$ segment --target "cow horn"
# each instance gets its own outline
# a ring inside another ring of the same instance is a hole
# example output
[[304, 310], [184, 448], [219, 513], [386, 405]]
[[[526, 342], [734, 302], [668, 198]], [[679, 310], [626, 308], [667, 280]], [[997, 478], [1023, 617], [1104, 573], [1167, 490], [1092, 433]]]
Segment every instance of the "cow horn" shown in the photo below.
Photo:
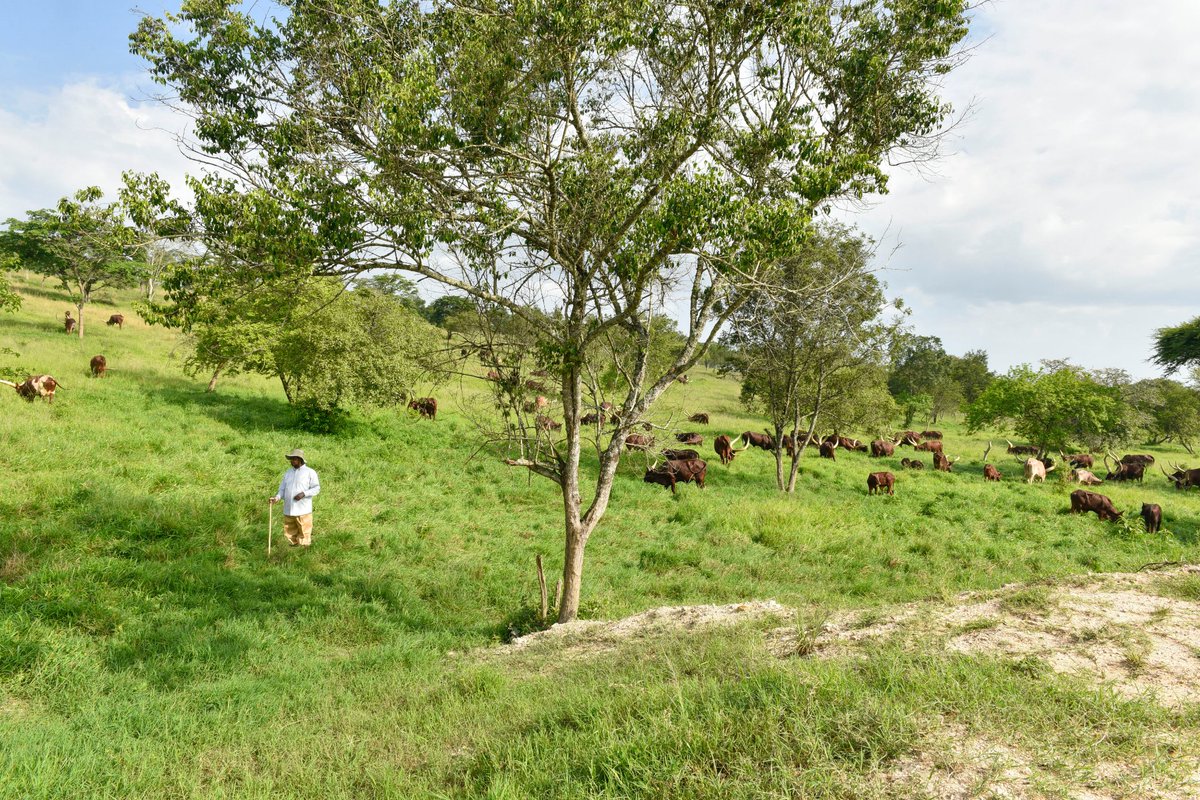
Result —
[[1005, 439], [1005, 440], [1010, 448], [1011, 448], [1014, 446], [1012, 442], [1009, 440]]
[[831, 449], [835, 449], [837, 448], [839, 443], [837, 439], [835, 438], [833, 442], [832, 447]]
[[[1170, 478], [1171, 476], [1165, 472], [1160, 463], [1159, 465], [1160, 471], [1163, 472], [1164, 476]], [[1173, 464], [1173, 469], [1177, 469]]]
[[950, 463], [957, 463], [961, 458], [961, 456], [957, 457]]

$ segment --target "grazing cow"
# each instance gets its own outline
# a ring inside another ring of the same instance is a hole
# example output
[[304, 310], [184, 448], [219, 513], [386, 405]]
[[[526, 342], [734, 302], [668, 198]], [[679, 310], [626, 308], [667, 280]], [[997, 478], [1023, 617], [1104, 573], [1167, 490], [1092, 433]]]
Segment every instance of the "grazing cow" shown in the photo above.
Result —
[[685, 385], [689, 383], [689, 379], [688, 375], [684, 374], [677, 378], [678, 382]]
[[942, 432], [934, 430], [921, 431], [920, 436], [925, 439], [932, 439], [941, 440], [943, 436]]
[[1033, 456], [1038, 454], [1040, 448], [1030, 445], [1015, 445], [1010, 441], [1006, 439], [1008, 445], [1007, 452], [1013, 455], [1028, 455]]
[[700, 455], [696, 450], [688, 449], [663, 449], [662, 456], [668, 461], [679, 461], [700, 459]]
[[547, 391], [545, 384], [539, 381], [527, 380], [524, 384], [525, 388], [528, 390], [541, 393]]
[[500, 373], [494, 370], [489, 370], [486, 374], [486, 379], [489, 381], [500, 381], [501, 379]]
[[1146, 464], [1142, 463], [1129, 463], [1117, 462], [1110, 466], [1109, 461], [1110, 455], [1106, 454], [1104, 458], [1104, 462], [1109, 471], [1104, 480], [1111, 481], [1124, 482], [1136, 480], [1140, 482], [1144, 482], [1144, 475]]
[[983, 475], [986, 481], [1000, 482], [1002, 479], [1002, 475], [998, 469], [993, 465], [989, 464], [984, 464]]
[[914, 450], [922, 452], [943, 453], [943, 442], [936, 440], [931, 440], [914, 445]]
[[1072, 492], [1070, 496], [1071, 510], [1072, 514], [1095, 512], [1101, 521], [1115, 521], [1122, 516], [1122, 512], [1117, 512], [1109, 497], [1096, 493], [1080, 489]]
[[106, 323], [107, 326], [111, 326], [116, 325], [119, 329], [123, 329], [124, 315], [120, 314], [114, 314], [109, 317]]
[[90, 369], [93, 377], [103, 377], [107, 370], [107, 364], [105, 356], [101, 355], [95, 355], [90, 361]]
[[1044, 482], [1048, 472], [1056, 468], [1052, 466], [1048, 469], [1043, 462], [1035, 458], [1029, 458], [1024, 463], [1024, 472], [1027, 483], [1032, 485], [1035, 481]]
[[924, 463], [918, 459], [914, 459], [902, 458], [900, 463], [902, 467], [909, 469], [920, 470], [924, 469]]
[[535, 418], [535, 424], [537, 429], [543, 431], [557, 431], [562, 427], [562, 423], [544, 415], [538, 414]]
[[890, 472], [876, 472], [868, 474], [867, 481], [868, 491], [869, 495], [874, 495], [878, 491], [886, 490], [889, 496], [894, 494], [895, 475]]
[[57, 389], [61, 386], [51, 375], [34, 375], [28, 377], [25, 381], [19, 384], [4, 380], [0, 380], [0, 384], [8, 385], [14, 388], [19, 396], [31, 402], [38, 397], [45, 399], [48, 403], [52, 403]]
[[838, 446], [846, 450], [858, 452], [868, 452], [868, 446], [857, 439], [846, 437], [837, 437]]
[[549, 376], [546, 370], [539, 369], [534, 371], [530, 374], [535, 377], [545, 378]]
[[775, 442], [773, 436], [769, 433], [756, 433], [747, 431], [742, 434], [740, 438], [743, 444], [743, 449], [753, 446], [771, 452], [775, 451]]
[[698, 424], [706, 425], [710, 425], [710, 417], [708, 413], [695, 413], [688, 418], [688, 421]]
[[1052, 458], [1046, 457], [1037, 457], [1037, 460], [1043, 464], [1047, 471], [1051, 471], [1054, 467], [1055, 463]]
[[1060, 452], [1060, 456], [1064, 462], [1077, 469], [1082, 468], [1091, 469], [1094, 465], [1094, 458], [1089, 454], [1081, 453], [1065, 455]]
[[587, 425], [599, 425], [600, 427], [604, 427], [607, 421], [606, 415], [602, 412], [592, 412], [582, 416], [580, 419], [580, 423]]
[[819, 453], [820, 457], [836, 460], [836, 450], [838, 446], [838, 442], [836, 440], [832, 442], [827, 441], [820, 444], [819, 449]]
[[648, 451], [654, 447], [654, 437], [638, 434], [628, 434], [624, 442], [627, 449], [632, 450]]
[[920, 434], [910, 430], [897, 433], [893, 440], [899, 445], [904, 446], [914, 446], [920, 443], [921, 439]]
[[418, 412], [420, 418], [426, 418], [432, 420], [436, 420], [437, 408], [437, 402], [435, 398], [431, 397], [415, 398], [408, 403], [408, 408]]
[[1156, 533], [1161, 529], [1162, 517], [1161, 507], [1156, 504], [1151, 504], [1143, 503], [1141, 511], [1141, 515], [1148, 533]]
[[698, 446], [703, 443], [703, 438], [699, 433], [691, 432], [685, 432], [679, 433], [674, 436], [679, 443]]
[[605, 412], [609, 412], [613, 411], [614, 407], [612, 403], [607, 401], [603, 401], [600, 405], [600, 409]]
[[1082, 485], [1098, 485], [1104, 482], [1100, 478], [1090, 471], [1083, 469], [1077, 469], [1069, 471], [1068, 475], [1072, 482], [1076, 482]]
[[1149, 467], [1155, 464], [1155, 460], [1154, 456], [1147, 454], [1129, 454], [1122, 456], [1119, 463], [1139, 465], [1144, 468]]
[[678, 460], [668, 461], [662, 465], [656, 465], [646, 470], [643, 481], [649, 483], [656, 483], [671, 489], [672, 493], [676, 493], [676, 483], [696, 482], [702, 490], [705, 482], [707, 463], [699, 458], [690, 460]]
[[722, 465], [727, 465], [733, 461], [736, 454], [732, 447], [732, 443], [730, 439], [727, 435], [722, 434], [714, 439], [714, 449], [721, 461]]
[[878, 439], [871, 442], [870, 449], [871, 456], [875, 457], [894, 456], [895, 444], [887, 440], [882, 439]]
[[941, 451], [936, 451], [933, 455], [934, 468], [939, 471], [950, 473], [954, 464], [962, 457], [957, 458], [952, 461], [945, 456]]
[[1177, 490], [1182, 490], [1196, 486], [1200, 486], [1200, 469], [1188, 469], [1182, 466], [1171, 464], [1174, 473], [1168, 474], [1160, 465], [1159, 468], [1167, 478], [1173, 482]]
[[72, 334], [76, 328], [77, 322], [71, 315], [71, 311], [67, 311], [65, 314], [64, 325], [65, 334]]

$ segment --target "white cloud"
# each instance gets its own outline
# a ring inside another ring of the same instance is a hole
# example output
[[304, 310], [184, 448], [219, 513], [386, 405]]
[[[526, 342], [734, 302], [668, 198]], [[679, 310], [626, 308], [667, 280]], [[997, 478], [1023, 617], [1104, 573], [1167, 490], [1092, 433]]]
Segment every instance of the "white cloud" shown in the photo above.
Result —
[[977, 27], [992, 34], [969, 63], [952, 75], [946, 91], [960, 109], [974, 99], [976, 111], [951, 144], [958, 151], [938, 165], [939, 176], [930, 182], [908, 172], [894, 175], [891, 195], [856, 222], [877, 234], [887, 226], [903, 245], [889, 264], [904, 271], [890, 275], [891, 290], [912, 301], [915, 324], [921, 332], [941, 336], [950, 351], [987, 348], [996, 367], [1063, 355], [1097, 366], [1119, 366], [1141, 376], [1155, 373], [1145, 362], [1153, 328], [1200, 314], [1200, 281], [1200, 197], [1191, 184], [1200, 169], [1200, 150], [1195, 145], [1200, 125], [1200, 51], [1191, 40], [1200, 23], [1200, 5], [1188, 0], [1167, 0], [1143, 5], [1114, 0], [1065, 0], [1042, 5], [1015, 1], [983, 5]]
[[120, 85], [87, 81], [67, 84], [52, 93], [19, 96], [5, 95], [0, 103], [0, 220], [23, 216], [27, 210], [52, 206], [58, 199], [88, 185], [98, 185], [111, 197], [119, 185], [122, 171], [156, 171], [175, 187], [182, 187], [183, 174], [192, 166], [177, 150], [173, 136], [184, 125], [184, 120], [157, 102], [133, 103]]

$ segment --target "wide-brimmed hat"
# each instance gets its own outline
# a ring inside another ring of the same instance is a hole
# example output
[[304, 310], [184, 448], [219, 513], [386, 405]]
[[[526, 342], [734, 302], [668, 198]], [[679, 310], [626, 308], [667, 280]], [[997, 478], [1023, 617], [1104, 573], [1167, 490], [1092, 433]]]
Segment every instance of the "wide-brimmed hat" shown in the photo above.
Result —
[[302, 462], [307, 463], [302, 449], [295, 449], [288, 454], [284, 457], [289, 460], [293, 458], [299, 458]]

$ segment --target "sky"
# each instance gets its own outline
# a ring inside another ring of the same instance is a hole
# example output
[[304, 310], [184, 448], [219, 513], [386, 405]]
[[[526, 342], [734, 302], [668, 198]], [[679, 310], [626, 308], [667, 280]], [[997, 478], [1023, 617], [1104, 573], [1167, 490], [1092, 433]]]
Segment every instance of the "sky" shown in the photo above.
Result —
[[[1090, 368], [1119, 367], [1139, 378], [1160, 374], [1148, 361], [1154, 329], [1200, 316], [1200, 135], [1200, 53], [1191, 38], [1200, 27], [1200, 4], [1194, 0], [1052, 0], [992, 0], [974, 11], [971, 59], [946, 79], [944, 95], [968, 116], [947, 136], [943, 157], [929, 170], [893, 169], [889, 194], [845, 218], [879, 240], [879, 267], [892, 295], [905, 299], [916, 332], [940, 337], [948, 353], [985, 349], [994, 370], [1061, 357]], [[115, 191], [123, 170], [156, 171], [177, 186], [192, 168], [174, 143], [185, 122], [156, 101], [143, 62], [128, 53], [127, 37], [143, 12], [157, 15], [178, 4], [162, 0], [96, 0], [0, 0], [0, 221], [48, 205], [88, 184]]]

